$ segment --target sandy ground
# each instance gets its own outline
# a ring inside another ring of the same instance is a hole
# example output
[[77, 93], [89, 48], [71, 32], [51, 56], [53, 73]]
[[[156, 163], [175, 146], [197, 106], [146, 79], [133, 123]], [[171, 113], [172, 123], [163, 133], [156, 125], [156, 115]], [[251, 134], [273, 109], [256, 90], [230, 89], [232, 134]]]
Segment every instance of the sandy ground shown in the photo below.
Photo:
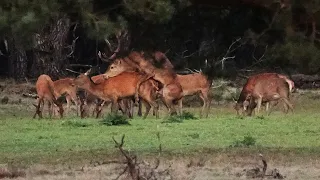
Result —
[[[173, 157], [164, 159], [164, 158], [161, 159], [159, 167], [156, 172], [160, 172], [164, 170], [168, 169], [168, 173], [163, 173], [160, 179], [191, 180], [221, 180], [244, 179], [253, 179], [245, 174], [246, 172], [253, 168], [258, 168], [262, 169], [262, 163], [259, 156], [243, 157], [241, 158], [229, 157], [225, 154], [220, 156], [210, 157], [209, 156], [200, 158], [181, 157], [177, 158]], [[120, 164], [109, 161], [96, 161], [85, 164], [69, 166], [71, 165], [47, 165], [35, 164], [28, 167], [20, 168], [21, 174], [24, 177], [18, 177], [15, 179], [27, 180], [25, 179], [44, 180], [60, 180], [75, 179], [79, 180], [98, 179], [115, 179], [124, 169], [126, 165], [124, 164]], [[286, 179], [294, 180], [303, 179], [313, 180], [320, 179], [320, 164], [317, 159], [299, 158], [294, 159], [286, 158], [273, 160], [268, 160], [268, 168], [266, 174], [271, 174], [271, 171], [276, 168]], [[5, 165], [1, 165], [2, 172], [6, 171], [17, 172], [19, 168]], [[150, 163], [153, 167], [155, 159], [149, 159], [143, 161]], [[126, 172], [120, 179], [130, 179]], [[272, 177], [264, 177], [267, 179], [272, 179]], [[7, 180], [11, 178], [3, 178]]]

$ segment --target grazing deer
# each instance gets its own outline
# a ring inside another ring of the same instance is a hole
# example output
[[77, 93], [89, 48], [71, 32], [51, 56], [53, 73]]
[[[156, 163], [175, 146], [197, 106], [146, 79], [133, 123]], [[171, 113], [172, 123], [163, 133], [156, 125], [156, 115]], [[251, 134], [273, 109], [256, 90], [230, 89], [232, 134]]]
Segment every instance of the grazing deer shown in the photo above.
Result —
[[[38, 114], [39, 118], [42, 118], [42, 114], [44, 106], [44, 101], [46, 100], [48, 103], [48, 109], [50, 118], [52, 117], [53, 109], [53, 104], [58, 105], [56, 106], [60, 109], [58, 111], [60, 115], [60, 119], [61, 117], [62, 119], [64, 110], [63, 109], [62, 103], [57, 100], [57, 97], [60, 97], [60, 93], [59, 95], [55, 90], [54, 84], [50, 77], [47, 75], [43, 74], [38, 77], [36, 84], [37, 95], [38, 95], [37, 101], [37, 105], [34, 104], [35, 108], [36, 106], [36, 111], [33, 117], [34, 119]], [[42, 108], [41, 106], [42, 103]]]
[[[292, 92], [294, 87], [294, 82], [290, 80], [290, 79], [283, 75], [275, 73], [262, 73], [254, 75], [250, 77], [249, 77], [246, 83], [243, 87], [238, 99], [234, 107], [237, 112], [237, 114], [241, 114], [239, 113], [247, 110], [245, 108], [249, 106], [247, 99], [248, 101], [248, 95], [251, 94], [257, 82], [261, 81], [262, 80], [276, 78], [281, 78], [285, 80], [288, 83], [289, 87], [289, 92]], [[266, 103], [267, 107], [266, 111], [267, 110], [268, 112], [268, 109], [269, 103]]]
[[[145, 60], [141, 53], [139, 53], [134, 51], [129, 54], [127, 58], [118, 59], [113, 63], [111, 64], [105, 74], [105, 78], [114, 77], [118, 75], [123, 72], [128, 71], [128, 67], [131, 69], [135, 68], [140, 70], [138, 71], [145, 73], [146, 75], [141, 77], [137, 83], [135, 96], [136, 102], [138, 102], [137, 91], [141, 84], [145, 81], [151, 78], [161, 83], [163, 86], [162, 90], [160, 91], [162, 95], [164, 103], [168, 109], [170, 114], [176, 114], [176, 110], [174, 106], [175, 102], [179, 101], [182, 97], [183, 94], [181, 85], [178, 81], [177, 76], [172, 69], [163, 69], [155, 68], [149, 61]], [[125, 61], [127, 63], [121, 63]], [[128, 66], [129, 63], [131, 67]]]
[[54, 84], [55, 90], [57, 93], [59, 98], [61, 95], [66, 94], [67, 108], [67, 112], [69, 112], [70, 111], [71, 101], [75, 102], [77, 115], [78, 116], [80, 111], [80, 107], [79, 100], [77, 96], [77, 87], [74, 85], [73, 78], [62, 78], [64, 79], [60, 79], [53, 82]]
[[[96, 84], [87, 76], [89, 71], [79, 75], [74, 81], [76, 85], [80, 88], [84, 89], [89, 92], [96, 96], [105, 101], [112, 101], [112, 109], [111, 107], [113, 113], [117, 112], [118, 108], [118, 101], [125, 98], [134, 97], [136, 88], [138, 82], [144, 75], [140, 74], [136, 72], [124, 72], [115, 77], [111, 77], [105, 80], [99, 84]], [[158, 111], [158, 105], [155, 101], [152, 96], [143, 93], [143, 85], [139, 90], [139, 96], [144, 100], [148, 102], [152, 107]], [[146, 113], [144, 117], [145, 117], [149, 114]], [[148, 83], [148, 81], [145, 82]]]
[[264, 79], [260, 81], [257, 82], [251, 94], [248, 95], [247, 99], [249, 99], [249, 102], [247, 107], [247, 111], [248, 115], [252, 115], [252, 111], [255, 107], [256, 104], [257, 106], [257, 114], [259, 114], [260, 109], [262, 102], [266, 102], [282, 100], [284, 103], [285, 112], [287, 113], [289, 109], [293, 112], [293, 107], [289, 100], [290, 90], [289, 85], [285, 79], [277, 77], [273, 77], [275, 78]]

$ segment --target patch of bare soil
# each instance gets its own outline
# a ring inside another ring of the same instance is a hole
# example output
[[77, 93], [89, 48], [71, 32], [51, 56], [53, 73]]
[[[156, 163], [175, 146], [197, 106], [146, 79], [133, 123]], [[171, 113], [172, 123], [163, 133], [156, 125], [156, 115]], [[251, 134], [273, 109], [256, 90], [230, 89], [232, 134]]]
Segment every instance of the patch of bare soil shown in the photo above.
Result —
[[[244, 179], [254, 179], [247, 175], [248, 170], [259, 168], [262, 169], [263, 167], [262, 163], [256, 160], [260, 158], [250, 159], [243, 158], [237, 161], [228, 161], [228, 159], [221, 159], [221, 157], [215, 157], [207, 159], [193, 157], [187, 158], [183, 158], [171, 158], [161, 159], [161, 162], [159, 166], [159, 171], [167, 169], [169, 166], [168, 174], [164, 175], [158, 179], [191, 180], [221, 180]], [[40, 180], [46, 179], [47, 180], [60, 180], [75, 179], [79, 180], [98, 179], [115, 179], [122, 173], [126, 166], [125, 163], [120, 164], [113, 161], [107, 161], [99, 163], [90, 163], [73, 167], [62, 165], [58, 166], [40, 165], [33, 165], [23, 170], [20, 169], [16, 171], [18, 175], [13, 177], [1, 177], [7, 179], [15, 178], [21, 180], [29, 179]], [[306, 179], [311, 180], [320, 178], [320, 168], [319, 164], [314, 164], [314, 162], [301, 162], [297, 164], [293, 163], [287, 164], [283, 162], [275, 161], [270, 161], [268, 165], [271, 169], [267, 169], [266, 174], [271, 174], [275, 167], [285, 177], [283, 178], [292, 180], [299, 179]], [[129, 180], [131, 179], [129, 174], [125, 174], [118, 179], [121, 180]], [[272, 177], [266, 175], [264, 179], [275, 179]], [[147, 162], [154, 162], [156, 159], [148, 159]], [[258, 180], [262, 178], [254, 178]]]

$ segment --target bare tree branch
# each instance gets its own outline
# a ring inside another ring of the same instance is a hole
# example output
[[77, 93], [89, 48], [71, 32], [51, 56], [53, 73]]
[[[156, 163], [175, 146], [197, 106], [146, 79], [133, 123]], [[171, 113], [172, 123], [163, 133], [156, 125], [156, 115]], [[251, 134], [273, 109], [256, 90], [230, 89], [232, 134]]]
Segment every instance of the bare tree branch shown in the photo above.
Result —
[[72, 37], [73, 36], [72, 44], [66, 47], [70, 49], [70, 53], [66, 56], [69, 57], [74, 57], [73, 55], [75, 50], [76, 44], [77, 39], [78, 41], [79, 36], [77, 37], [75, 37], [75, 32], [78, 25], [78, 23], [76, 23], [73, 29]]
[[91, 65], [77, 64], [70, 64], [67, 66], [72, 67], [87, 67], [91, 68], [93, 66]]
[[71, 73], [81, 74], [81, 73], [70, 69], [66, 69], [66, 71], [73, 72]]
[[217, 65], [221, 63], [221, 68], [223, 71], [224, 67], [225, 61], [229, 59], [233, 59], [236, 57], [234, 56], [228, 56], [232, 53], [246, 43], [247, 41], [240, 43], [238, 46], [234, 47], [233, 46], [237, 43], [241, 41], [239, 40], [243, 39], [241, 37], [237, 39], [231, 43], [226, 52], [222, 58], [222, 59], [216, 62], [215, 61], [215, 65]]
[[257, 61], [256, 62], [260, 63], [261, 62], [262, 62], [268, 47], [268, 45], [266, 45], [264, 52], [260, 58], [258, 59], [256, 58], [254, 54], [256, 49], [256, 47], [254, 50], [252, 54], [253, 59]]

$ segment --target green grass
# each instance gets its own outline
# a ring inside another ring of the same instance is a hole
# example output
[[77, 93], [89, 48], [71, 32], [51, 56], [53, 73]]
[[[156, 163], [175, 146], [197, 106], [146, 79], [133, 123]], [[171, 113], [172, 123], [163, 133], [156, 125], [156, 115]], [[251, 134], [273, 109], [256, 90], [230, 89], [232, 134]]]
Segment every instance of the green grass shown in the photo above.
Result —
[[[241, 152], [244, 148], [231, 146], [247, 137], [253, 137], [256, 142], [245, 150], [250, 151], [278, 151], [299, 153], [316, 154], [320, 154], [320, 111], [318, 111], [319, 104], [316, 100], [308, 99], [298, 99], [299, 103], [295, 108], [294, 114], [284, 114], [280, 111], [274, 112], [269, 116], [249, 117], [241, 118], [235, 115], [235, 111], [230, 107], [212, 107], [210, 117], [206, 119], [202, 119], [186, 120], [181, 123], [164, 123], [162, 118], [156, 119], [150, 115], [147, 119], [136, 118], [130, 121], [131, 126], [106, 126], [101, 124], [101, 119], [82, 119], [74, 117], [67, 117], [63, 119], [44, 119], [40, 120], [36, 119], [31, 119], [33, 107], [27, 107], [24, 105], [1, 105], [0, 128], [1, 135], [0, 140], [1, 145], [0, 152], [0, 163], [6, 163], [12, 161], [21, 161], [29, 163], [38, 162], [65, 162], [71, 159], [88, 159], [103, 155], [112, 155], [117, 151], [112, 140], [112, 136], [119, 140], [122, 134], [126, 134], [125, 144], [125, 148], [140, 153], [153, 153], [157, 151], [158, 144], [156, 133], [160, 131], [162, 146], [164, 153], [171, 154], [189, 154], [219, 151], [234, 151]], [[186, 109], [186, 111], [192, 112], [198, 116], [198, 109]]]

